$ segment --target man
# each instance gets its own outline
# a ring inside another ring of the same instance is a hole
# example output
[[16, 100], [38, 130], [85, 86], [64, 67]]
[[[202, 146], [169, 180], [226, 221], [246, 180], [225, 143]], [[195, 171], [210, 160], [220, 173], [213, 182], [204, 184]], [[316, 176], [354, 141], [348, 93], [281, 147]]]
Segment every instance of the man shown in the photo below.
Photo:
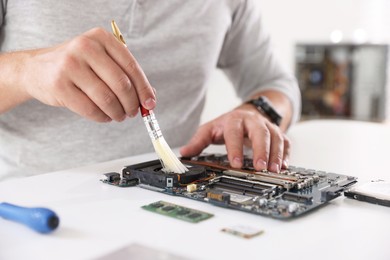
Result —
[[[190, 140], [180, 151], [185, 156], [198, 154], [211, 143], [225, 143], [232, 167], [242, 167], [243, 144], [248, 143], [253, 149], [254, 165], [257, 170], [266, 169], [277, 172], [288, 164], [289, 143], [283, 133], [291, 123], [297, 120], [300, 108], [299, 90], [294, 79], [282, 69], [272, 52], [269, 39], [261, 25], [260, 18], [252, 0], [157, 1], [147, 0], [124, 0], [109, 2], [100, 0], [91, 2], [34, 0], [26, 2], [20, 0], [2, 1], [0, 7], [1, 38], [0, 73], [0, 180], [12, 176], [25, 176], [119, 158], [154, 151], [138, 112], [139, 104], [148, 109], [154, 109], [166, 140], [173, 147], [181, 146]], [[251, 103], [243, 105], [202, 126], [196, 131], [203, 106], [206, 82], [215, 66], [223, 69], [232, 81], [240, 97], [245, 101], [266, 95], [283, 118], [280, 128], [271, 122], [268, 116], [259, 112]], [[115, 19], [126, 40], [128, 49], [119, 43], [108, 30], [111, 19]]]

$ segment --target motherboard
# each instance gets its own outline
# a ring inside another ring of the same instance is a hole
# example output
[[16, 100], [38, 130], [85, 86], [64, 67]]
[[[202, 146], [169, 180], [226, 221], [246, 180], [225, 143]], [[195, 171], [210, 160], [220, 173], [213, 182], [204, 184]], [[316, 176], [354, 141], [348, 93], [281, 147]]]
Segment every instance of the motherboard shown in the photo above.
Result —
[[241, 169], [231, 168], [227, 156], [223, 154], [203, 154], [199, 156], [180, 159], [186, 165], [189, 171], [181, 174], [165, 172], [162, 168], [160, 161], [156, 160], [137, 164], [124, 167], [121, 173], [105, 173], [102, 182], [120, 187], [136, 186], [154, 191], [209, 203], [218, 206], [279, 219], [287, 219], [299, 216], [323, 205], [341, 195], [343, 191], [357, 181], [355, 177], [291, 166], [279, 173], [274, 173], [266, 170], [256, 171], [253, 167], [251, 158], [244, 158], [244, 165]]

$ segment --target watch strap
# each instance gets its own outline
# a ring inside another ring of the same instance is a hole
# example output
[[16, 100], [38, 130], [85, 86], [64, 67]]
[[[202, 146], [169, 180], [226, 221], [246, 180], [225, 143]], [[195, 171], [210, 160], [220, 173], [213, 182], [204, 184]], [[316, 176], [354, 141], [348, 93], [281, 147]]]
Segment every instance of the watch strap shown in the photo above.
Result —
[[281, 120], [282, 120], [282, 116], [275, 110], [268, 98], [264, 97], [265, 96], [260, 96], [259, 98], [251, 100], [245, 103], [248, 103], [254, 105], [260, 113], [264, 114], [269, 118], [271, 122], [279, 126], [280, 126]]

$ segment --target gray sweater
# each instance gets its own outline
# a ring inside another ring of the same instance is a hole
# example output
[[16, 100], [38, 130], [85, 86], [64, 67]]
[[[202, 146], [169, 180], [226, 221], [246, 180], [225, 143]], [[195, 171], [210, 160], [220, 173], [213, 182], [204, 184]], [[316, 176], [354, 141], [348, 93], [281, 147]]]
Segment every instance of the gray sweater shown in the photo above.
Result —
[[[205, 100], [206, 82], [215, 68], [221, 68], [231, 80], [239, 96], [245, 100], [254, 92], [264, 89], [273, 89], [283, 92], [293, 103], [293, 121], [297, 120], [300, 110], [300, 95], [295, 79], [284, 70], [272, 52], [269, 38], [262, 26], [259, 13], [251, 0], [147, 0], [87, 1], [73, 0], [61, 1], [39, 0], [0, 0], [0, 52], [46, 47], [57, 44], [74, 37], [94, 27], [103, 27], [110, 31], [110, 22], [113, 18], [120, 27], [129, 48], [141, 65], [153, 87], [157, 89], [157, 106], [154, 111], [159, 122], [165, 138], [172, 148], [185, 144], [197, 129]], [[101, 124], [86, 120], [64, 108], [51, 107], [32, 99], [7, 112], [0, 115], [0, 180], [15, 176], [26, 176], [115, 159], [137, 154], [154, 151], [140, 116], [118, 123]]]

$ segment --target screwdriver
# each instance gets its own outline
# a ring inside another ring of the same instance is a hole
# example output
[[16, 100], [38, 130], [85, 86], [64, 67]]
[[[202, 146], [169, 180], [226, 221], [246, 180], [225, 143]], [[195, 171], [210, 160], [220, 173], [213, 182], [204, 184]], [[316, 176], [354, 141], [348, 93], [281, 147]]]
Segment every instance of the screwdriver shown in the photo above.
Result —
[[0, 203], [0, 217], [23, 224], [40, 233], [49, 233], [53, 231], [58, 227], [59, 223], [59, 218], [54, 211], [47, 208], [39, 207], [33, 207], [31, 208], [18, 206], [8, 203]]

